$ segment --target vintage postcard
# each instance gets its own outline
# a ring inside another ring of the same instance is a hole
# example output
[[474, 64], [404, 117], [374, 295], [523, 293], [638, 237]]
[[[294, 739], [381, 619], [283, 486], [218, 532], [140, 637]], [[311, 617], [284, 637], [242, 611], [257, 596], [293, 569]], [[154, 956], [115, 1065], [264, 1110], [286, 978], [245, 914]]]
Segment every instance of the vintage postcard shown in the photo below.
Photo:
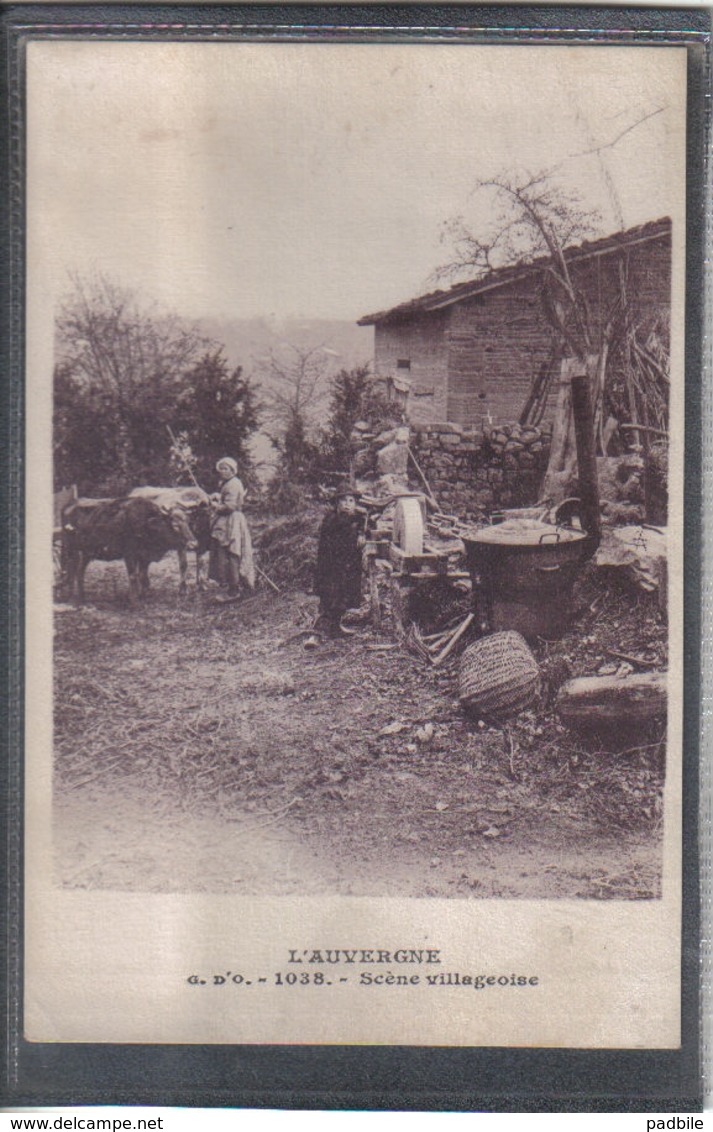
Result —
[[687, 48], [680, 46], [401, 42], [132, 40], [67, 35], [27, 42], [27, 645], [24, 1035], [28, 1042], [415, 1046], [675, 1050], [681, 1045], [684, 417]]

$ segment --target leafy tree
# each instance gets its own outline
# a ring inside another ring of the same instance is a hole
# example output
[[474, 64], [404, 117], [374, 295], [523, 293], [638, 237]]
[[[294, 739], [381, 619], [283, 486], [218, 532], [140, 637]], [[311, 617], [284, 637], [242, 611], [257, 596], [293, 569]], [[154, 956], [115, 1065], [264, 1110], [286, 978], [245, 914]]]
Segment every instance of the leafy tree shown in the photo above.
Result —
[[56, 490], [73, 483], [78, 484], [81, 493], [85, 493], [94, 489], [95, 485], [112, 483], [116, 475], [113, 440], [113, 423], [108, 420], [102, 398], [87, 390], [82, 392], [73, 378], [71, 368], [65, 364], [55, 366], [54, 383], [54, 478]]
[[[185, 374], [175, 416], [177, 428], [183, 433], [196, 457], [194, 473], [201, 485], [209, 484], [215, 479], [215, 463], [223, 456], [232, 456], [243, 468], [250, 463], [247, 441], [258, 425], [259, 411], [255, 387], [243, 376], [240, 365], [231, 371], [222, 348], [208, 352]], [[186, 478], [185, 470], [182, 479]]]
[[350, 370], [342, 369], [334, 377], [331, 382], [328, 424], [324, 430], [321, 447], [324, 470], [348, 470], [353, 452], [351, 437], [355, 424], [361, 420], [369, 424], [373, 430], [379, 430], [399, 422], [402, 416], [398, 408], [389, 402], [382, 390], [375, 385], [367, 365]]

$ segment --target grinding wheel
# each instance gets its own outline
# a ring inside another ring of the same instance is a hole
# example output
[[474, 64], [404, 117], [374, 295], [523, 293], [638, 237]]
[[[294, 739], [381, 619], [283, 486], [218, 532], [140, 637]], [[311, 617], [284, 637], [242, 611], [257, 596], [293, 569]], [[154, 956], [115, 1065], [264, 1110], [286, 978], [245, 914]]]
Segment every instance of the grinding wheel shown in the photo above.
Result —
[[395, 507], [393, 525], [393, 543], [407, 555], [419, 555], [423, 554], [424, 532], [424, 522], [420, 498], [415, 496], [405, 496], [397, 499]]

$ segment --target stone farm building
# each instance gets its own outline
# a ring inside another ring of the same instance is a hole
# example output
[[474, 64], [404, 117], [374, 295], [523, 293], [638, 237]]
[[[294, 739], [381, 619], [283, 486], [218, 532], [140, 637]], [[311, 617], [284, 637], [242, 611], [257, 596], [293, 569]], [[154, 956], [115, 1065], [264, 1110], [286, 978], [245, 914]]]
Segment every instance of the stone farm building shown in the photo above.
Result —
[[[545, 314], [542, 299], [547, 260], [541, 259], [491, 271], [474, 281], [439, 290], [361, 319], [358, 324], [375, 326], [374, 374], [386, 382], [393, 397], [405, 401], [408, 419], [416, 425], [445, 420], [473, 429], [519, 419], [537, 378], [540, 383], [559, 371], [562, 354]], [[574, 284], [586, 297], [594, 332], [607, 319], [625, 268], [626, 292], [634, 322], [670, 312], [671, 266], [671, 221], [666, 218], [564, 250]], [[552, 420], [556, 398], [556, 381], [550, 381], [542, 421]]]

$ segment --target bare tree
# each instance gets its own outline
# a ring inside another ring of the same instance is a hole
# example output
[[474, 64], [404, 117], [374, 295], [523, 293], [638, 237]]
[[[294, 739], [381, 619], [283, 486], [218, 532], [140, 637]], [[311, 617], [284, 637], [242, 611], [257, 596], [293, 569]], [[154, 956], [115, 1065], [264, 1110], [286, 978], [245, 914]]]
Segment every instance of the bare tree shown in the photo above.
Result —
[[119, 286], [102, 274], [89, 280], [75, 274], [72, 278], [72, 292], [61, 307], [57, 321], [59, 357], [79, 379], [110, 392], [121, 402], [127, 402], [150, 381], [159, 384], [174, 380], [208, 348], [211, 343], [173, 316], [144, 306], [133, 292]]
[[527, 262], [547, 254], [556, 262], [562, 248], [596, 234], [601, 228], [601, 216], [597, 211], [584, 206], [579, 195], [558, 179], [555, 170], [543, 169], [537, 172], [505, 170], [491, 178], [477, 181], [471, 195], [487, 218], [477, 232], [462, 216], [452, 217], [443, 227], [442, 242], [451, 245], [450, 259], [436, 270], [436, 278], [456, 281], [461, 278], [472, 279], [497, 268]]
[[71, 277], [72, 287], [58, 313], [56, 325], [55, 406], [55, 453], [59, 477], [67, 482], [80, 481], [119, 490], [138, 478], [160, 474], [169, 456], [165, 424], [170, 423], [187, 374], [212, 344], [177, 318], [141, 302], [137, 296], [100, 274], [87, 279], [77, 275]]
[[320, 410], [326, 407], [331, 352], [322, 345], [306, 348], [285, 344], [257, 362], [256, 374], [264, 389], [265, 431], [280, 454], [284, 470], [288, 475], [298, 481], [304, 479], [315, 456]]
[[595, 349], [586, 297], [575, 285], [565, 253], [566, 248], [600, 232], [601, 216], [596, 210], [585, 208], [577, 194], [557, 179], [555, 171], [545, 169], [535, 173], [506, 171], [490, 179], [478, 181], [473, 192], [489, 218], [477, 232], [460, 216], [445, 223], [442, 239], [451, 246], [451, 259], [436, 270], [436, 278], [454, 281], [463, 278], [474, 279], [502, 267], [540, 262], [543, 274], [542, 298], [544, 313], [555, 331], [565, 340], [575, 355], [584, 358]]

